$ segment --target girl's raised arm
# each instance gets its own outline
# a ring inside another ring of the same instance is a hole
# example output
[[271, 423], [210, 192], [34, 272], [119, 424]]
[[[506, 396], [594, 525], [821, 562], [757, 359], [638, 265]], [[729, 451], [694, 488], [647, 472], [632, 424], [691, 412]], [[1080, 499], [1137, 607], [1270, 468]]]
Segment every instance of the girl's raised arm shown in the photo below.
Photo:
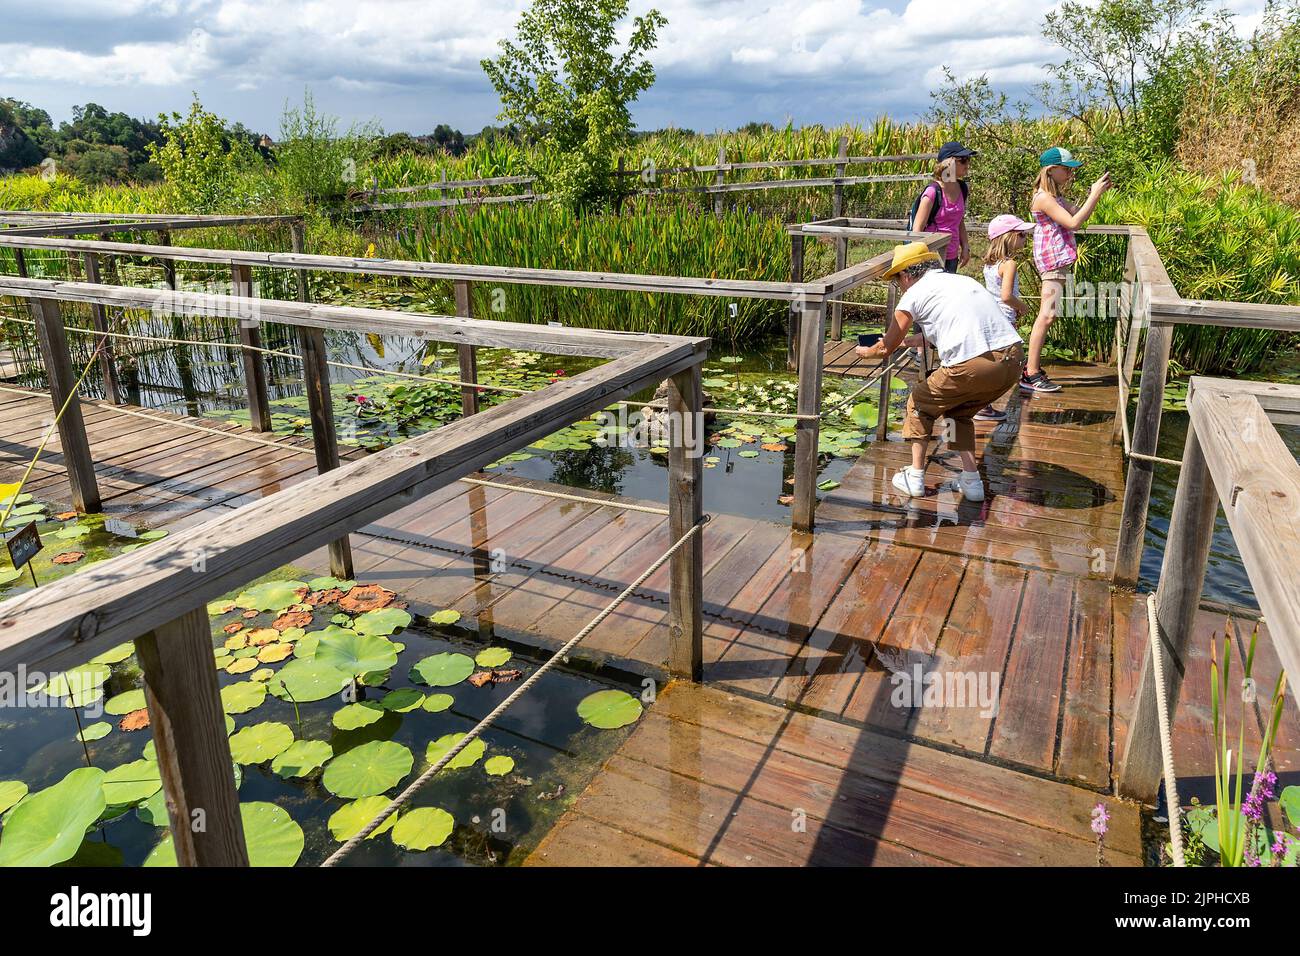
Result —
[[1071, 211], [1054, 198], [1040, 191], [1035, 194], [1032, 204], [1032, 209], [1047, 216], [1060, 225], [1072, 231], [1077, 231], [1088, 220], [1101, 197], [1112, 185], [1107, 172], [1092, 185], [1088, 197], [1077, 210]]

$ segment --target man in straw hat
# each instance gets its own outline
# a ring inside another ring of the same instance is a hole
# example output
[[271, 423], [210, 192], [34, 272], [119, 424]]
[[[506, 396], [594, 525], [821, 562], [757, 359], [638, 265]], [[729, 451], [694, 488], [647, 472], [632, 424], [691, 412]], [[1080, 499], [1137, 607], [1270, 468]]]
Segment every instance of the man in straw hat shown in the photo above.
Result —
[[893, 476], [893, 484], [905, 497], [925, 496], [924, 469], [935, 420], [945, 416], [954, 423], [948, 445], [960, 453], [962, 470], [956, 483], [967, 501], [983, 501], [985, 493], [975, 456], [973, 415], [1015, 386], [1021, 373], [1023, 358], [1021, 339], [994, 296], [973, 278], [943, 271], [940, 257], [920, 241], [896, 245], [891, 266], [883, 277], [894, 280], [902, 293], [882, 339], [873, 346], [858, 346], [857, 353], [865, 357], [885, 357], [903, 344], [914, 322], [939, 352], [941, 367], [912, 387], [903, 426], [903, 438], [911, 443], [912, 464]]

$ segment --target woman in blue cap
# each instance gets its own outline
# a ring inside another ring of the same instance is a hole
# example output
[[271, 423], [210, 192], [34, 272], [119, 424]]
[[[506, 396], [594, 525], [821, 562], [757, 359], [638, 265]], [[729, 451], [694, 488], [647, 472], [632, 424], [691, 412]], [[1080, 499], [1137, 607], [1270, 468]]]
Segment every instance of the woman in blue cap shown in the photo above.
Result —
[[965, 222], [968, 187], [965, 181], [969, 174], [971, 158], [977, 154], [956, 141], [948, 141], [941, 146], [932, 181], [928, 183], [914, 205], [909, 228], [924, 231], [947, 232], [951, 237], [943, 255], [945, 271], [953, 273], [970, 259], [970, 251]]
[[1041, 154], [1039, 174], [1031, 207], [1035, 226], [1033, 248], [1033, 259], [1042, 279], [1040, 307], [1030, 336], [1027, 363], [1020, 382], [1020, 390], [1029, 393], [1059, 392], [1061, 386], [1048, 378], [1041, 368], [1041, 356], [1047, 332], [1056, 318], [1066, 282], [1070, 279], [1077, 256], [1077, 247], [1074, 234], [1090, 217], [1101, 197], [1112, 185], [1108, 172], [1094, 182], [1084, 203], [1078, 207], [1061, 197], [1074, 179], [1076, 169], [1082, 164], [1064, 147], [1052, 147]]

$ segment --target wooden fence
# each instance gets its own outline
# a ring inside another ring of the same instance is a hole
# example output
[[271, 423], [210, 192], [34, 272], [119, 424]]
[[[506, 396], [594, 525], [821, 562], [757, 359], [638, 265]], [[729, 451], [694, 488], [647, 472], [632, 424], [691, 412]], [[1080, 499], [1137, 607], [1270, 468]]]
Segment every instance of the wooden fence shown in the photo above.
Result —
[[[26, 298], [33, 306], [56, 412], [76, 388], [59, 307], [66, 300], [198, 314], [233, 308], [298, 329], [319, 474], [287, 492], [276, 493], [196, 527], [0, 603], [0, 669], [57, 670], [79, 664], [122, 641], [135, 640], [178, 859], [182, 865], [246, 865], [248, 861], [212, 655], [206, 603], [322, 545], [329, 545], [333, 575], [352, 576], [347, 534], [641, 389], [670, 381], [669, 526], [675, 541], [701, 522], [702, 455], [689, 433], [701, 416], [701, 370], [709, 339], [593, 331], [290, 302], [0, 276], [0, 295]], [[408, 335], [470, 347], [481, 345], [603, 357], [609, 362], [357, 461], [339, 465], [323, 339], [325, 328]], [[698, 680], [702, 673], [702, 539], [698, 532], [670, 557], [670, 668], [674, 674]], [[57, 424], [77, 510], [100, 509], [94, 468], [79, 405], [74, 399]], [[190, 826], [195, 809], [204, 811], [206, 827]]]
[[[533, 188], [536, 178], [531, 176], [505, 176], [463, 180], [447, 180], [443, 169], [441, 180], [433, 183], [401, 187], [373, 188], [367, 192], [371, 202], [353, 206], [353, 212], [374, 212], [426, 208], [437, 208], [469, 205], [474, 206], [508, 203], [526, 203], [548, 199], [547, 195], [534, 193]], [[376, 202], [380, 196], [434, 192], [439, 192], [439, 199], [404, 202]], [[519, 185], [526, 187], [522, 193], [494, 195], [483, 191], [490, 188]], [[466, 190], [470, 194], [462, 197], [450, 197], [449, 192], [454, 190]]]
[[[1216, 515], [1221, 505], [1283, 667], [1293, 679], [1300, 669], [1300, 470], [1293, 455], [1274, 427], [1276, 423], [1300, 424], [1300, 386], [1193, 377], [1188, 396], [1189, 425], [1155, 602], [1166, 695], [1171, 710], [1177, 704], [1206, 571]], [[1120, 793], [1154, 804], [1160, 779], [1161, 757], [1152, 649], [1148, 643], [1118, 783]]]

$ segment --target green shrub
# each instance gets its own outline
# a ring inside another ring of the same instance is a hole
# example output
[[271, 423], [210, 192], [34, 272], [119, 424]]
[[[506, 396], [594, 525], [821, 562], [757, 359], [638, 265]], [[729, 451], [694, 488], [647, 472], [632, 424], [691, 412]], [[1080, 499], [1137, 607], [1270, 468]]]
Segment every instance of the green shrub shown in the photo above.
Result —
[[354, 125], [343, 135], [338, 135], [338, 118], [317, 111], [311, 93], [306, 91], [302, 108], [286, 106], [281, 122], [281, 139], [275, 150], [278, 175], [290, 189], [312, 201], [333, 202], [345, 196], [357, 183], [358, 171], [375, 152], [383, 131], [374, 123]]
[[178, 113], [160, 116], [160, 128], [163, 139], [161, 147], [150, 142], [148, 148], [151, 158], [161, 169], [171, 210], [180, 213], [204, 213], [245, 208], [245, 198], [237, 187], [240, 177], [259, 163], [256, 152], [245, 139], [230, 134], [220, 118], [203, 108], [196, 95], [187, 116], [183, 117]]

